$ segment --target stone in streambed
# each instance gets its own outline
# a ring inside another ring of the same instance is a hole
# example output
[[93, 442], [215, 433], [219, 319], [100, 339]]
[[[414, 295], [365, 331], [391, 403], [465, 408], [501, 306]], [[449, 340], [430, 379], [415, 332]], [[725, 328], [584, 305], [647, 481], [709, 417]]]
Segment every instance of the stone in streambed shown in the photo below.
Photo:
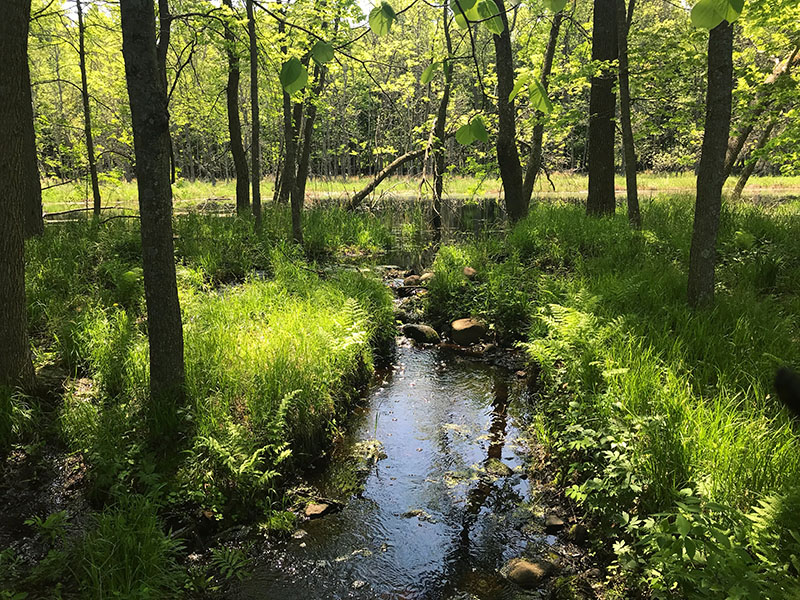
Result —
[[547, 577], [555, 571], [555, 566], [551, 563], [547, 561], [532, 561], [521, 558], [517, 558], [512, 560], [506, 565], [508, 579], [524, 589], [529, 590], [538, 588]]
[[418, 275], [410, 275], [405, 278], [403, 282], [404, 286], [411, 287], [415, 286], [419, 286], [422, 278]]
[[561, 530], [565, 526], [565, 522], [561, 518], [553, 514], [549, 514], [545, 519], [545, 531], [551, 534], [555, 533]]
[[464, 318], [456, 320], [451, 323], [451, 337], [454, 343], [464, 346], [476, 344], [485, 338], [489, 330], [482, 321], [472, 318]]
[[435, 344], [440, 342], [440, 336], [430, 325], [407, 323], [402, 328], [403, 335], [419, 343]]
[[310, 519], [321, 517], [331, 512], [334, 507], [330, 504], [322, 502], [320, 503], [316, 503], [312, 502], [307, 505], [304, 512], [306, 517]]
[[485, 465], [485, 469], [488, 474], [495, 477], [507, 477], [513, 474], [513, 469], [500, 460], [495, 458], [490, 458]]
[[419, 280], [421, 285], [422, 284], [426, 284], [427, 283], [434, 278], [434, 273], [432, 272], [426, 272], [421, 275]]
[[568, 532], [568, 537], [573, 541], [578, 544], [582, 544], [586, 542], [589, 538], [589, 532], [587, 528], [582, 524], [578, 523], [573, 525]]

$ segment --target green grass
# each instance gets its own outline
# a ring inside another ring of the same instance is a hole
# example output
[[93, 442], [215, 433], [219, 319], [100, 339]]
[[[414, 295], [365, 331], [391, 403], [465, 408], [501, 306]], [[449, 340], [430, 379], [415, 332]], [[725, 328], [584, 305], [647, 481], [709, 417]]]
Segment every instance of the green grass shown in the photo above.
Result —
[[[176, 211], [209, 210], [234, 210], [235, 184], [231, 179], [214, 183], [197, 180], [192, 181], [180, 179], [172, 186]], [[696, 181], [694, 174], [688, 173], [639, 173], [638, 178], [641, 198], [646, 199], [661, 193], [694, 193]], [[91, 190], [80, 182], [47, 189], [42, 193], [45, 213], [91, 207]], [[368, 177], [313, 178], [308, 181], [307, 192], [311, 199], [336, 198], [348, 198], [372, 180]], [[468, 176], [450, 176], [445, 179], [445, 194], [454, 197], [498, 196], [502, 189], [501, 181], [496, 177], [479, 178]], [[550, 174], [555, 191], [544, 177], [537, 181], [535, 195], [542, 197], [567, 197], [585, 194], [588, 187], [588, 177], [584, 174], [563, 172]], [[743, 196], [776, 196], [800, 193], [800, 176], [752, 176]], [[138, 210], [136, 182], [108, 180], [101, 184], [101, 193], [104, 206]], [[420, 177], [389, 177], [377, 187], [375, 195], [379, 200], [394, 196], [406, 197], [429, 196], [429, 187], [420, 187]], [[262, 183], [262, 198], [271, 199], [273, 192], [273, 182], [266, 178]], [[618, 193], [625, 193], [625, 175], [616, 175], [615, 184]], [[732, 191], [736, 183], [736, 177], [730, 177], [726, 183], [725, 190]]]
[[[614, 537], [617, 563], [653, 590], [656, 597], [669, 597], [673, 588], [690, 597], [723, 597], [742, 589], [746, 597], [796, 597], [799, 543], [789, 534], [800, 535], [796, 516], [778, 507], [797, 505], [800, 486], [800, 442], [796, 429], [771, 393], [771, 380], [779, 364], [800, 365], [799, 329], [800, 241], [791, 231], [798, 214], [797, 202], [770, 209], [743, 205], [726, 208], [723, 214], [716, 305], [712, 310], [692, 312], [686, 307], [685, 292], [692, 209], [689, 198], [665, 197], [650, 204], [644, 212], [645, 231], [631, 232], [623, 216], [600, 220], [587, 218], [579, 206], [539, 206], [504, 241], [445, 248], [437, 256], [428, 311], [435, 317], [445, 309], [488, 318], [499, 331], [512, 330], [526, 320], [529, 332], [525, 348], [541, 370], [543, 411], [536, 428], [559, 466], [559, 481], [604, 532], [604, 546]], [[764, 531], [780, 531], [784, 546], [778, 551], [765, 551]], [[475, 282], [466, 281], [460, 271], [468, 263], [479, 271]], [[526, 290], [526, 298], [498, 293], [502, 290]]]
[[163, 458], [149, 443], [148, 355], [139, 229], [136, 220], [115, 220], [98, 226], [87, 220], [47, 226], [44, 236], [27, 244], [26, 280], [30, 330], [37, 367], [54, 365], [72, 375], [60, 403], [37, 411], [20, 395], [0, 394], [0, 425], [4, 440], [35, 447], [57, 436], [70, 452], [79, 453], [87, 467], [88, 494], [97, 505], [104, 506], [82, 540], [68, 543], [59, 552], [74, 553], [75, 559], [46, 561], [33, 570], [34, 588], [68, 580], [66, 591], [80, 591], [83, 597], [167, 597], [175, 594], [177, 545], [162, 532], [161, 514], [193, 515], [202, 510], [225, 522], [253, 518], [288, 527], [281, 490], [285, 477], [318, 455], [339, 431], [338, 425], [370, 377], [377, 355], [384, 352], [395, 334], [390, 293], [373, 274], [353, 271], [327, 273], [311, 260], [345, 253], [368, 254], [380, 251], [394, 243], [385, 220], [367, 212], [349, 213], [336, 208], [314, 209], [306, 213], [307, 245], [301, 249], [286, 242], [291, 228], [287, 208], [268, 208], [262, 233], [254, 234], [252, 221], [233, 217], [192, 214], [175, 218], [177, 274], [183, 316], [188, 400], [180, 409], [175, 454]]

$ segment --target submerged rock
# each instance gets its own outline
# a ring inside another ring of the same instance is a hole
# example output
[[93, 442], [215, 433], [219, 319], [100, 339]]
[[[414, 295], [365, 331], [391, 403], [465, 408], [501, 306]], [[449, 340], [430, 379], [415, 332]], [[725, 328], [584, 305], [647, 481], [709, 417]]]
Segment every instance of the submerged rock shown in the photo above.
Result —
[[512, 560], [506, 565], [507, 573], [507, 578], [512, 582], [527, 590], [535, 589], [540, 586], [545, 579], [554, 572], [555, 566], [551, 563], [547, 561], [532, 561], [521, 558], [517, 558]]
[[507, 477], [513, 474], [513, 469], [498, 459], [492, 458], [487, 461], [485, 468], [487, 474], [497, 477]]
[[428, 325], [408, 323], [403, 326], [402, 331], [405, 336], [419, 343], [435, 344], [440, 342], [440, 337], [436, 330], [429, 326]]
[[571, 540], [578, 544], [582, 544], [586, 542], [589, 538], [589, 532], [587, 527], [579, 523], [574, 525], [569, 529], [568, 536]]
[[464, 346], [475, 344], [483, 340], [488, 332], [488, 328], [482, 321], [472, 318], [464, 318], [456, 320], [451, 323], [451, 338], [456, 344]]

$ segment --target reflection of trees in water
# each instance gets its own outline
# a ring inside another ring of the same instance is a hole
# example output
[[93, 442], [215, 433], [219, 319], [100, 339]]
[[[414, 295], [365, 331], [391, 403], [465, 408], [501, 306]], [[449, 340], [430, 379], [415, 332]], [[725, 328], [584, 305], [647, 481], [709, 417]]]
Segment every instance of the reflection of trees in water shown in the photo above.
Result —
[[[473, 571], [474, 565], [471, 561], [471, 533], [477, 522], [482, 509], [488, 507], [497, 513], [512, 511], [524, 500], [512, 487], [507, 477], [493, 478], [489, 473], [492, 462], [501, 460], [506, 438], [506, 432], [508, 423], [509, 383], [507, 376], [496, 372], [493, 383], [493, 395], [491, 419], [489, 429], [489, 444], [483, 464], [486, 473], [479, 478], [466, 494], [466, 503], [461, 515], [461, 526], [456, 543], [445, 559], [444, 571], [435, 590], [426, 590], [423, 598], [444, 598], [457, 591], [463, 589], [463, 583], [470, 579], [474, 580], [469, 587], [477, 586], [493, 588], [498, 593], [503, 587], [502, 579], [495, 573], [482, 575]], [[490, 553], [491, 539], [482, 539], [477, 546]], [[490, 532], [486, 532], [486, 538], [490, 537]]]

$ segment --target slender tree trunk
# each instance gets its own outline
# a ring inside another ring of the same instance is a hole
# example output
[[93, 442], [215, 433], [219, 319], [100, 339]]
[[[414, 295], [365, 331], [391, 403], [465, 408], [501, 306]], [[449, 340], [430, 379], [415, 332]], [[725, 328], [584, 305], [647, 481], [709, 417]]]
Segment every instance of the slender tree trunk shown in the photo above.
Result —
[[[740, 199], [744, 189], [758, 162], [758, 158], [752, 158], [745, 166], [737, 182], [732, 195], [732, 200], [738, 200]], [[757, 151], [763, 148], [768, 141], [776, 125], [776, 121], [772, 120], [767, 125], [759, 137], [753, 150]]]
[[132, 121], [141, 224], [142, 251], [150, 360], [150, 420], [155, 442], [165, 442], [173, 438], [178, 422], [178, 408], [183, 402], [185, 376], [181, 314], [177, 290], [172, 227], [172, 195], [170, 181], [170, 154], [169, 121], [166, 95], [160, 76], [156, 52], [154, 0], [120, 0], [123, 41], [123, 53]]
[[246, 0], [246, 6], [248, 21], [248, 28], [250, 63], [250, 80], [251, 118], [252, 134], [251, 149], [252, 191], [252, 206], [256, 230], [260, 230], [262, 221], [261, 198], [260, 190], [261, 174], [260, 134], [259, 100], [258, 77], [258, 53], [255, 23], [253, 0]]
[[393, 173], [404, 164], [414, 159], [424, 156], [427, 148], [421, 148], [402, 155], [397, 158], [375, 175], [372, 181], [354, 195], [351, 199], [348, 205], [348, 209], [351, 210], [358, 208], [363, 201], [370, 193], [376, 189], [381, 182]]
[[504, 190], [506, 208], [510, 221], [515, 222], [526, 216], [528, 208], [523, 195], [523, 184], [522, 171], [516, 141], [516, 129], [514, 103], [508, 99], [513, 89], [515, 78], [510, 30], [503, 0], [496, 0], [504, 28], [500, 35], [493, 35], [496, 56], [497, 88], [498, 133], [496, 144], [497, 157]]
[[[303, 130], [302, 145], [297, 169], [297, 173], [293, 195], [297, 196], [300, 206], [304, 204], [306, 186], [309, 172], [310, 159], [314, 126], [317, 112], [317, 106], [314, 101], [310, 101], [306, 113]], [[316, 83], [314, 91], [314, 97], [318, 98], [322, 91], [325, 83], [325, 79], [327, 68], [316, 64], [315, 69], [315, 79]]]
[[[22, 157], [25, 173], [23, 182], [25, 187], [23, 203], [24, 236], [28, 238], [41, 235], [44, 231], [41, 184], [36, 147], [36, 141], [29, 64], [26, 60], [22, 67], [25, 83], [23, 91], [25, 95], [25, 102], [22, 108], [24, 112], [21, 124], [24, 141], [22, 148]], [[0, 151], [0, 161], [4, 153]]]
[[19, 0], [8, 4], [0, 21], [0, 132], [0, 387], [16, 387], [31, 388], [35, 382], [27, 333], [24, 258], [24, 208], [28, 201], [29, 186], [25, 183], [30, 171], [26, 159], [30, 152], [25, 146], [30, 145], [31, 139], [27, 132], [28, 127], [33, 128], [27, 55], [30, 0]]
[[283, 173], [281, 179], [281, 193], [278, 200], [283, 203], [291, 197], [291, 213], [293, 240], [297, 243], [302, 244], [302, 205], [292, 192], [295, 186], [297, 158], [297, 144], [291, 98], [287, 92], [283, 91], [283, 105], [285, 149]]
[[[238, 215], [246, 215], [250, 210], [249, 185], [249, 179], [246, 156], [242, 140], [241, 125], [239, 110], [239, 96], [240, 62], [236, 46], [236, 37], [229, 24], [225, 26], [225, 42], [228, 61], [228, 78], [226, 90], [228, 124], [231, 152], [234, 164], [236, 180], [236, 210]], [[232, 0], [223, 0], [223, 4], [232, 10]]]
[[79, 37], [79, 64], [81, 76], [81, 90], [84, 120], [85, 141], [93, 198], [93, 211], [95, 219], [99, 219], [101, 211], [101, 199], [95, 155], [91, 121], [86, 63], [85, 38], [85, 29], [82, 6], [82, 0], [76, 0]]
[[616, 0], [594, 0], [594, 8], [592, 42], [592, 60], [604, 63], [591, 79], [588, 151], [588, 182], [587, 214], [597, 216], [615, 214], [615, 205], [614, 161], [615, 131], [614, 122], [616, 103], [614, 88], [615, 73], [609, 63], [618, 58], [617, 28], [617, 16]]
[[724, 21], [710, 32], [708, 46], [708, 76], [705, 125], [701, 157], [698, 170], [695, 215], [688, 276], [688, 301], [690, 306], [697, 307], [713, 303], [715, 280], [716, 248], [720, 217], [722, 188], [724, 183], [723, 171], [730, 128], [733, 76], [732, 54], [733, 42], [733, 26]]
[[[447, 60], [444, 65], [444, 89], [440, 100], [433, 132], [434, 172], [432, 224], [436, 241], [441, 240], [443, 189], [443, 183], [446, 157], [445, 150], [445, 132], [447, 115], [452, 87], [453, 71], [452, 60]], [[452, 59], [453, 53], [452, 43], [449, 26], [449, 18], [448, 7], [445, 5], [443, 18], [446, 47], [448, 59]]]
[[629, 21], [633, 14], [635, 4], [635, 0], [629, 0], [628, 10], [626, 12], [625, 0], [616, 0], [617, 8], [617, 25], [619, 61], [619, 103], [626, 178], [627, 212], [630, 224], [637, 229], [641, 229], [641, 218], [638, 195], [637, 172], [637, 163], [631, 117], [628, 47], [628, 37]]
[[[537, 121], [534, 128], [530, 152], [523, 185], [523, 193], [526, 204], [530, 204], [536, 179], [542, 166], [543, 150], [544, 114], [537, 111]], [[543, 87], [547, 92], [549, 85], [549, 81], [561, 23], [563, 19], [563, 10], [554, 15], [542, 67], [541, 82]]]

